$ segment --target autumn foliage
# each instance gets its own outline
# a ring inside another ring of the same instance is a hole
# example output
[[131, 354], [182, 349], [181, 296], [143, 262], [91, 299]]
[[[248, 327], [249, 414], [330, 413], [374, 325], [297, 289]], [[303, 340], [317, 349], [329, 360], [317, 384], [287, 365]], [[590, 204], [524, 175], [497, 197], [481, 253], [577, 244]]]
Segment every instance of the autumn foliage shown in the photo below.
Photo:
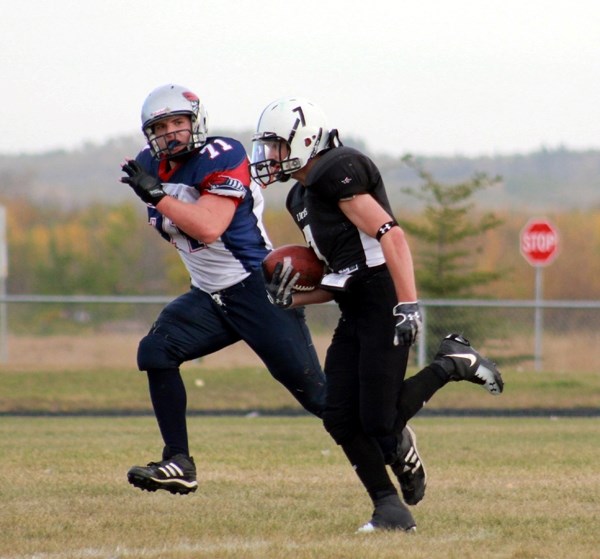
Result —
[[[38, 207], [26, 199], [0, 199], [6, 208], [9, 263], [8, 294], [130, 294], [178, 294], [187, 288], [190, 281], [176, 252], [147, 225], [143, 206], [134, 202], [117, 205], [94, 204], [78, 210], [65, 210], [46, 206]], [[529, 217], [546, 217], [554, 223], [560, 234], [559, 257], [544, 272], [544, 296], [548, 299], [583, 300], [600, 299], [600, 210], [576, 211], [540, 216], [533, 216], [525, 211], [499, 211], [494, 213], [503, 221], [500, 225], [481, 234], [473, 251], [466, 247], [467, 257], [481, 273], [503, 272], [497, 280], [480, 288], [476, 296], [498, 299], [532, 299], [534, 291], [534, 270], [519, 254], [519, 233]], [[266, 210], [265, 222], [274, 245], [304, 242], [285, 210]], [[419, 266], [420, 240], [409, 236], [418, 270]], [[403, 216], [399, 210], [398, 217], [417, 221], [425, 217], [413, 214]], [[474, 209], [474, 219], [479, 217]]]

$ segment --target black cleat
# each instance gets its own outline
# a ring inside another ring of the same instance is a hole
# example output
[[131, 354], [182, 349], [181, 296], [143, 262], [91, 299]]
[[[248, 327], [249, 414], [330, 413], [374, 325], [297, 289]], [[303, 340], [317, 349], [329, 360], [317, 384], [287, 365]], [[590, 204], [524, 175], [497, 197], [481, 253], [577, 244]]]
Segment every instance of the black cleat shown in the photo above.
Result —
[[186, 494], [197, 491], [196, 470], [193, 458], [187, 456], [183, 454], [179, 454], [169, 459], [164, 460], [160, 462], [150, 462], [146, 467], [138, 466], [134, 466], [129, 470], [127, 475], [129, 483], [143, 490], [153, 492], [161, 489], [166, 490], [173, 494]]
[[448, 375], [449, 379], [455, 381], [466, 380], [481, 385], [489, 392], [494, 395], [498, 395], [503, 392], [504, 383], [500, 373], [493, 362], [483, 357], [472, 347], [467, 339], [458, 334], [449, 334], [442, 342], [433, 362], [439, 364]]
[[409, 505], [416, 505], [424, 498], [427, 480], [427, 476], [424, 465], [420, 457], [416, 444], [416, 434], [407, 424], [402, 431], [402, 439], [399, 445], [398, 452], [398, 459], [390, 465], [393, 472], [397, 477], [405, 503]]
[[375, 503], [375, 508], [371, 520], [358, 529], [356, 533], [366, 533], [389, 530], [411, 532], [416, 532], [416, 523], [409, 509], [400, 499], [398, 495], [391, 495], [378, 499]]

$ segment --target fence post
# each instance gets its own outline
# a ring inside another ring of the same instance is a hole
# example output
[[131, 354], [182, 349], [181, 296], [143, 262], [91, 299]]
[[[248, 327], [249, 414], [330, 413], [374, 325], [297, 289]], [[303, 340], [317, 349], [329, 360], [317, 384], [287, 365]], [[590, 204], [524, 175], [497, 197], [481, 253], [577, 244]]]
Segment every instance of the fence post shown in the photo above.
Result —
[[4, 206], [0, 206], [0, 299], [3, 299], [0, 303], [0, 363], [6, 363], [8, 359], [7, 338], [7, 333], [8, 329], [7, 324], [7, 307], [4, 301], [6, 294], [6, 279], [8, 275], [8, 256], [6, 226], [6, 210]]
[[426, 358], [427, 336], [427, 313], [426, 306], [422, 304], [420, 306], [422, 321], [422, 329], [421, 334], [419, 337], [417, 351], [418, 349], [417, 359], [419, 370], [423, 369], [425, 365]]
[[535, 301], [534, 324], [534, 369], [538, 372], [542, 370], [542, 347], [543, 325], [543, 312], [542, 301], [543, 297], [542, 293], [543, 291], [542, 266], [536, 266], [535, 285]]

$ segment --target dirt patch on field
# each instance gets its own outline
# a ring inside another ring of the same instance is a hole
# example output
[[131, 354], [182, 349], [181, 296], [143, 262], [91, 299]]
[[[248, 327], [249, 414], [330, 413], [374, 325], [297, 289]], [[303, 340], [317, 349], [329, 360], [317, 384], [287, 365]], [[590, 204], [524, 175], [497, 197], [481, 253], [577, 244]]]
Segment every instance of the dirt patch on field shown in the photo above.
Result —
[[[45, 337], [20, 337], [8, 336], [7, 358], [2, 365], [7, 365], [14, 369], [32, 370], [37, 369], [51, 370], [56, 369], [108, 368], [135, 368], [138, 343], [143, 334], [103, 334], [95, 336], [69, 336], [65, 335]], [[261, 366], [262, 362], [244, 342], [239, 342], [230, 347], [203, 358], [201, 364], [213, 368], [227, 368], [239, 366]], [[321, 359], [323, 359], [330, 336], [314, 336], [314, 342]]]
[[[0, 368], [8, 365], [12, 369], [35, 370], [98, 368], [119, 368], [130, 369], [136, 367], [136, 355], [138, 343], [144, 333], [122, 332], [80, 336], [61, 335], [44, 337], [26, 336], [8, 336], [4, 362], [0, 361]], [[556, 371], [595, 371], [600, 369], [600, 333], [590, 332], [584, 335], [544, 336], [542, 369]], [[239, 366], [262, 366], [262, 362], [245, 343], [240, 342], [230, 347], [203, 358], [202, 365], [213, 368], [227, 368]], [[534, 340], [521, 337], [513, 341], [503, 343], [501, 348], [494, 345], [480, 349], [495, 357], [500, 357], [504, 354], [531, 355]], [[330, 334], [313, 334], [313, 340], [322, 363], [330, 340]], [[534, 370], [534, 359], [527, 359], [507, 366], [512, 369], [521, 370]]]

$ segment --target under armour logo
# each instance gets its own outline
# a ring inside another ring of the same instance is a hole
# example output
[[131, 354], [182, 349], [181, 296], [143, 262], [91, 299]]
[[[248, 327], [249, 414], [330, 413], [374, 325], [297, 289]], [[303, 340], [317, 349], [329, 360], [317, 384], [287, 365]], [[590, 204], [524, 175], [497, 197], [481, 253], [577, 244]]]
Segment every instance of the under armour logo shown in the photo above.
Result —
[[346, 177], [340, 181], [341, 183], [346, 185], [353, 181], [351, 177]]

